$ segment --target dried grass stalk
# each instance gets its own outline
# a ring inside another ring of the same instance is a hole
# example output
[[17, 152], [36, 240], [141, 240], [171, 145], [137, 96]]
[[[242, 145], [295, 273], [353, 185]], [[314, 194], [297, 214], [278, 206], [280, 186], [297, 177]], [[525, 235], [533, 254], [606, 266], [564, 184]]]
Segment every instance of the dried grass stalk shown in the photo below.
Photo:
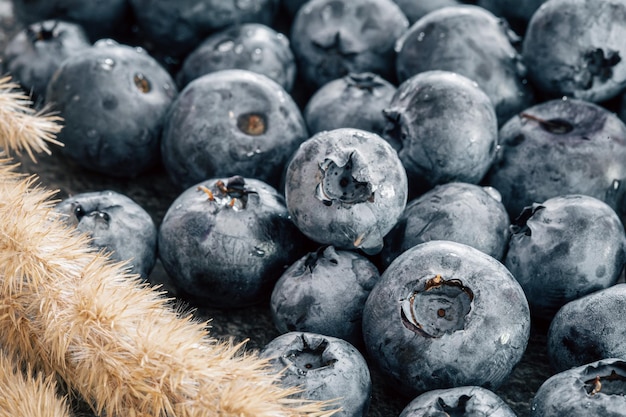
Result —
[[241, 345], [234, 346], [209, 337], [207, 325], [172, 307], [171, 301], [101, 253], [94, 252], [85, 238], [59, 220], [53, 209], [52, 192], [36, 184], [37, 178], [16, 175], [5, 160], [0, 166], [0, 218], [2, 222], [0, 233], [0, 345], [26, 364], [33, 364], [47, 373], [58, 375], [72, 391], [78, 392], [100, 415], [129, 417], [256, 416], [317, 416], [330, 415], [324, 404], [294, 400], [294, 390], [283, 388], [265, 362], [253, 354], [244, 352]]
[[43, 152], [50, 154], [49, 144], [61, 146], [63, 144], [56, 139], [56, 135], [61, 129], [61, 117], [48, 113], [45, 109], [38, 111], [34, 110], [30, 98], [20, 89], [18, 84], [11, 82], [11, 76], [0, 77], [0, 149], [8, 155], [13, 151], [20, 155], [25, 151], [33, 161], [37, 161], [34, 154]]
[[50, 376], [44, 378], [41, 374], [35, 375], [30, 367], [24, 374], [7, 356], [0, 352], [0, 417], [70, 417], [70, 412], [66, 399], [58, 396], [55, 380]]

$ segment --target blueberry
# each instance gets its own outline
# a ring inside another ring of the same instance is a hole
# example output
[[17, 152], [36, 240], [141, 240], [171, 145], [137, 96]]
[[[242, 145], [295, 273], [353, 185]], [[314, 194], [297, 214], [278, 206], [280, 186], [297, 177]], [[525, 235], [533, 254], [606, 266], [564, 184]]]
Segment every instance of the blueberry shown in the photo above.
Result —
[[281, 372], [281, 383], [287, 387], [297, 387], [301, 389], [300, 397], [307, 400], [328, 401], [330, 409], [341, 409], [332, 416], [343, 417], [363, 417], [367, 415], [371, 399], [372, 381], [366, 361], [356, 348], [344, 340], [309, 332], [290, 332], [275, 338], [261, 350], [260, 357], [270, 361], [270, 365], [275, 372]]
[[397, 5], [391, 0], [365, 0], [357, 2], [350, 0], [311, 0], [297, 11], [291, 29], [291, 40], [300, 73], [304, 81], [316, 89], [333, 80], [353, 72], [372, 72], [392, 81], [395, 72], [394, 61], [394, 44], [397, 38], [408, 29], [408, 20]]
[[497, 190], [472, 184], [454, 182], [441, 185], [410, 201], [395, 226], [384, 238], [384, 245], [381, 255], [383, 266], [387, 266], [400, 254], [410, 248], [424, 242], [435, 240], [446, 240], [466, 244], [482, 251], [499, 260], [503, 258], [510, 234], [509, 229], [510, 223], [508, 214], [500, 200], [500, 196]]
[[534, 101], [534, 95], [525, 81], [526, 70], [520, 57], [513, 44], [520, 38], [505, 25], [503, 21], [481, 7], [470, 5], [460, 5], [441, 8], [431, 12], [413, 24], [409, 30], [398, 40], [396, 50], [398, 51], [396, 65], [399, 82], [403, 81], [418, 73], [430, 70], [443, 70], [455, 72], [474, 80], [492, 100], [500, 124], [527, 107]]
[[548, 355], [553, 369], [561, 371], [605, 358], [615, 357], [626, 358], [626, 347], [624, 343], [624, 336], [626, 329], [623, 318], [623, 313], [626, 306], [626, 284], [620, 283], [602, 290], [597, 291], [569, 302], [562, 307], [553, 318], [548, 331], [547, 345]]
[[188, 54], [195, 48], [208, 36], [231, 25], [247, 23], [260, 23], [270, 26], [274, 20], [278, 9], [279, 0], [205, 0], [201, 1], [193, 0], [129, 0], [131, 6], [143, 36], [154, 46], [158, 55], [163, 54], [165, 59], [172, 60], [180, 59]]
[[487, 95], [470, 79], [450, 71], [427, 71], [412, 76], [399, 86], [384, 114], [388, 120], [383, 136], [396, 149], [407, 172], [411, 194], [418, 195], [439, 184], [455, 181], [474, 183], [479, 182], [487, 172], [495, 156], [498, 133], [497, 119], [493, 103]]
[[323, 246], [301, 258], [286, 270], [275, 285], [271, 297], [271, 310], [274, 323], [279, 332], [300, 331], [318, 333], [343, 339], [358, 347], [362, 345], [362, 317], [363, 305], [369, 293], [379, 277], [379, 273], [375, 266], [365, 257], [355, 252], [338, 250], [331, 246]]
[[549, 321], [563, 304], [589, 293], [614, 285], [618, 280], [626, 259], [626, 237], [622, 223], [614, 210], [605, 203], [595, 198], [582, 195], [565, 195], [552, 198], [525, 208], [512, 226], [512, 234], [504, 263], [524, 289], [534, 317]]
[[604, 101], [614, 97], [626, 87], [626, 47], [623, 41], [626, 34], [626, 3], [622, 0], [606, 0], [599, 2], [592, 2], [585, 0], [552, 0], [546, 3], [533, 14], [524, 38], [522, 52], [530, 79], [546, 97], [559, 97], [565, 95], [594, 102]]
[[430, 12], [443, 7], [459, 5], [459, 1], [455, 0], [418, 0], [420, 1], [412, 0], [393, 0], [400, 8], [407, 17], [410, 25], [411, 25]]
[[245, 70], [232, 69], [213, 72], [195, 79], [183, 89], [172, 106], [166, 121], [161, 145], [164, 165], [173, 182], [183, 188], [188, 187], [207, 178], [237, 175], [259, 179], [275, 187], [279, 185], [285, 164], [300, 143], [308, 138], [305, 122], [299, 109], [291, 97], [280, 85], [263, 75]]
[[500, 147], [496, 159], [486, 177], [484, 182], [499, 190], [511, 218], [516, 218], [525, 207], [558, 195], [575, 194], [586, 194], [605, 201], [623, 217], [626, 206], [621, 202], [625, 188], [621, 186], [626, 176], [626, 167], [623, 163], [626, 158], [626, 125], [614, 114], [604, 108], [585, 101], [573, 99], [556, 99], [532, 106], [511, 119], [500, 129], [499, 138]]
[[438, 416], [473, 417], [483, 416], [496, 417], [516, 417], [516, 415], [510, 407], [501, 398], [491, 391], [478, 386], [463, 386], [454, 388], [433, 390], [420, 395], [411, 401], [402, 411], [399, 417], [434, 417]]
[[89, 236], [91, 245], [110, 254], [113, 260], [121, 262], [128, 262], [131, 274], [139, 274], [142, 278], [147, 279], [155, 264], [157, 256], [157, 229], [150, 215], [137, 203], [133, 199], [114, 191], [107, 190], [103, 191], [80, 193], [67, 198], [56, 205], [55, 210], [61, 214], [63, 219], [68, 225], [75, 226], [77, 230]]
[[329, 244], [341, 249], [361, 249], [368, 254], [378, 253], [382, 249], [383, 238], [395, 224], [407, 202], [407, 180], [404, 168], [396, 153], [386, 141], [374, 133], [356, 129], [342, 128], [316, 134], [301, 145], [293, 156], [287, 167], [285, 178], [285, 194], [287, 207], [297, 227], [311, 239], [321, 244]]
[[303, 113], [310, 135], [323, 131], [349, 127], [370, 131], [381, 135], [387, 122], [383, 114], [383, 109], [388, 106], [396, 90], [395, 86], [378, 75], [371, 73], [352, 73], [340, 78], [329, 82], [317, 90], [310, 98]]
[[132, 21], [132, 12], [128, 0], [113, 0], [90, 2], [84, 2], [72, 0], [11, 0], [13, 11], [17, 20], [23, 24], [28, 25], [45, 20], [56, 19], [76, 23], [82, 26], [92, 42], [102, 38], [118, 38], [126, 35]]
[[267, 301], [275, 283], [288, 266], [297, 260], [307, 250], [306, 241], [290, 220], [282, 196], [272, 187], [259, 180], [235, 176], [228, 178], [206, 180], [186, 190], [176, 198], [167, 211], [160, 226], [158, 238], [159, 258], [179, 294], [194, 304], [220, 308], [240, 308]]
[[120, 177], [132, 177], [148, 170], [159, 162], [159, 142], [165, 115], [177, 92], [171, 76], [145, 51], [108, 40], [100, 42], [65, 60], [50, 80], [46, 94], [46, 101], [64, 120], [64, 127], [57, 138], [65, 144], [62, 152], [82, 167], [108, 175]]
[[47, 20], [31, 24], [21, 30], [9, 41], [3, 53], [4, 67], [21, 86], [32, 95], [35, 100], [43, 102], [47, 85], [53, 74], [66, 58], [91, 45], [81, 25], [57, 20]]
[[180, 86], [184, 86], [194, 79], [211, 72], [224, 69], [243, 69], [264, 74], [278, 83], [287, 91], [291, 90], [295, 79], [296, 71], [295, 59], [288, 38], [284, 35], [265, 25], [256, 23], [249, 23], [228, 27], [208, 37], [185, 58], [181, 69], [176, 76]]
[[431, 390], [471, 385], [475, 385], [494, 390], [503, 383], [520, 360], [528, 343], [530, 328], [530, 316], [528, 304], [521, 286], [500, 262], [475, 248], [459, 243], [439, 240], [423, 243], [407, 250], [392, 262], [368, 296], [363, 313], [363, 328], [365, 345], [372, 364], [376, 366], [389, 383], [402, 394], [412, 396]]
[[544, 382], [540, 387], [532, 400], [530, 417], [559, 417], [563, 416], [574, 417], [602, 416], [611, 417], [622, 417], [626, 415], [626, 363], [623, 359], [613, 358], [606, 358], [555, 374]]

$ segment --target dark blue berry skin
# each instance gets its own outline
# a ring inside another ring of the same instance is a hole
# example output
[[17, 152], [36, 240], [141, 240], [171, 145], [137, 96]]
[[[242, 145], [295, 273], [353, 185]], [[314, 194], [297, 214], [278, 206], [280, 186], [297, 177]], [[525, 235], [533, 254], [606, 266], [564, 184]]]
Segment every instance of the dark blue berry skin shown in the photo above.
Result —
[[17, 20], [25, 25], [51, 19], [57, 19], [80, 24], [84, 29], [92, 42], [102, 38], [119, 38], [127, 35], [133, 21], [131, 8], [128, 0], [112, 0], [92, 2], [84, 2], [72, 0], [12, 0], [13, 11]]
[[113, 260], [121, 262], [128, 262], [128, 266], [131, 273], [140, 275], [143, 279], [147, 279], [155, 264], [157, 256], [157, 229], [151, 217], [142, 207], [129, 197], [114, 191], [104, 191], [80, 193], [67, 198], [56, 205], [55, 210], [61, 214], [61, 218], [69, 225], [75, 226], [78, 231], [89, 236], [91, 245], [110, 254]]
[[491, 391], [478, 386], [463, 386], [454, 388], [433, 390], [420, 395], [411, 401], [402, 411], [399, 417], [441, 417], [445, 416], [466, 417], [516, 417], [516, 415], [510, 407], [501, 398]]
[[626, 236], [620, 219], [612, 208], [602, 201], [592, 197], [581, 195], [563, 195], [527, 207], [513, 223], [512, 234], [504, 263], [522, 286], [529, 302], [533, 316], [541, 320], [549, 321], [563, 304], [587, 294], [614, 285], [618, 280], [626, 259]]
[[275, 285], [271, 297], [271, 310], [274, 323], [279, 332], [299, 331], [318, 333], [343, 339], [358, 347], [362, 347], [362, 319], [363, 305], [372, 288], [379, 278], [379, 271], [367, 258], [355, 252], [338, 250], [331, 246], [325, 246], [301, 258], [286, 270]]
[[432, 70], [442, 70], [456, 72], [475, 81], [493, 101], [500, 125], [515, 114], [531, 105], [534, 99], [533, 93], [525, 82], [526, 70], [518, 53], [512, 43], [520, 39], [501, 20], [483, 8], [471, 5], [460, 5], [441, 8], [428, 14], [413, 24], [409, 30], [398, 40], [396, 66], [398, 79], [401, 83], [417, 73]]
[[276, 372], [281, 372], [280, 378], [283, 385], [290, 388], [301, 388], [301, 393], [297, 395], [305, 400], [329, 401], [328, 410], [341, 409], [332, 416], [345, 417], [363, 417], [367, 416], [371, 399], [372, 383], [369, 368], [363, 356], [354, 346], [342, 339], [309, 332], [290, 332], [277, 337], [266, 345], [260, 352], [260, 357], [269, 360], [271, 369]]
[[547, 346], [548, 354], [552, 367], [558, 372], [605, 358], [616, 357], [622, 358], [626, 357], [626, 347], [624, 343], [624, 336], [626, 329], [623, 318], [624, 310], [626, 306], [626, 284], [620, 283], [605, 289], [595, 292], [572, 301], [564, 305], [553, 318], [548, 331]]
[[454, 6], [461, 4], [456, 0], [420, 0], [418, 1], [414, 0], [393, 0], [400, 8], [409, 20], [409, 24], [411, 25], [430, 12], [443, 7]]
[[437, 240], [446, 240], [466, 244], [482, 251], [499, 260], [503, 258], [508, 242], [510, 234], [509, 228], [510, 224], [509, 216], [500, 200], [499, 193], [493, 188], [464, 183], [453, 182], [441, 185], [410, 201], [394, 227], [385, 237], [381, 258], [384, 267], [388, 266], [394, 259], [409, 248], [428, 241]]
[[395, 86], [378, 75], [371, 73], [352, 73], [340, 78], [329, 82], [318, 89], [310, 98], [303, 113], [310, 135], [323, 131], [341, 128], [355, 128], [382, 134], [387, 122], [382, 110], [388, 106], [396, 90]]
[[594, 102], [602, 102], [616, 96], [626, 87], [626, 47], [623, 41], [626, 36], [626, 3], [621, 0], [607, 0], [598, 2], [583, 0], [553, 0], [546, 3], [533, 14], [522, 44], [522, 54], [528, 69], [529, 78], [545, 97], [553, 98], [565, 95]]
[[208, 36], [231, 25], [247, 23], [259, 23], [271, 26], [278, 11], [279, 0], [259, 0], [255, 1], [237, 0], [204, 0], [200, 2], [196, 0], [129, 0], [131, 6], [143, 36], [154, 46], [159, 56], [164, 55], [167, 59], [174, 60], [182, 58], [188, 54], [195, 48]]
[[528, 343], [530, 328], [530, 314], [528, 304], [521, 286], [500, 262], [480, 251], [464, 244], [446, 241], [429, 241], [407, 250], [392, 262], [370, 293], [363, 312], [363, 329], [365, 345], [372, 364], [376, 366], [394, 389], [407, 396], [414, 396], [431, 390], [470, 385], [477, 385], [494, 391], [504, 382], [521, 358]]
[[257, 23], [249, 23], [238, 25], [230, 26], [208, 37], [185, 58], [181, 69], [176, 76], [180, 87], [184, 87], [192, 80], [210, 72], [227, 69], [240, 69], [253, 71], [267, 76], [277, 82], [287, 91], [291, 91], [296, 75], [296, 68], [295, 59], [288, 38], [284, 35], [265, 25]]
[[309, 137], [304, 120], [298, 107], [291, 97], [280, 85], [263, 75], [246, 70], [232, 69], [213, 72], [195, 79], [183, 89], [172, 106], [167, 118], [161, 144], [163, 163], [173, 182], [181, 188], [186, 188], [207, 178], [237, 175], [259, 179], [275, 187], [279, 186], [285, 163], [301, 143]]
[[159, 143], [165, 115], [177, 92], [173, 79], [161, 65], [143, 50], [109, 41], [102, 41], [66, 59], [52, 77], [46, 90], [46, 103], [63, 118], [64, 127], [57, 138], [66, 145], [61, 149], [62, 153], [84, 168], [115, 177], [133, 177], [157, 165], [159, 161]]
[[54, 73], [65, 59], [91, 45], [83, 28], [78, 24], [56, 20], [47, 20], [31, 24], [17, 33], [8, 43], [3, 53], [3, 67], [33, 98], [36, 102], [43, 101], [48, 83]]
[[160, 226], [158, 239], [159, 257], [179, 294], [195, 305], [221, 308], [240, 308], [268, 301], [272, 288], [285, 269], [308, 250], [307, 242], [290, 220], [282, 196], [273, 188], [258, 180], [236, 176], [229, 178], [209, 179], [187, 189], [171, 204]]
[[498, 127], [496, 113], [492, 101], [476, 83], [465, 77], [449, 71], [427, 71], [415, 75], [404, 81], [398, 88], [384, 113], [388, 121], [383, 136], [397, 151], [407, 172], [411, 195], [418, 195], [439, 184], [455, 181], [471, 183], [478, 183], [485, 175], [495, 157], [498, 134]]
[[626, 417], [626, 363], [623, 359], [609, 357], [558, 373], [546, 380], [540, 387], [531, 402], [530, 417], [588, 417], [592, 416], [615, 417]]
[[396, 153], [386, 141], [374, 133], [357, 129], [343, 128], [318, 133], [303, 143], [294, 154], [287, 167], [285, 178], [285, 197], [288, 210], [299, 229], [312, 240], [325, 245], [332, 245], [339, 249], [360, 249], [369, 255], [379, 253], [383, 244], [383, 238], [395, 224], [406, 204], [408, 191], [406, 173]]
[[353, 72], [373, 72], [391, 81], [395, 79], [394, 52], [395, 41], [408, 29], [408, 20], [397, 5], [391, 0], [367, 0], [356, 2], [349, 0], [312, 0], [301, 7], [296, 14], [291, 29], [291, 42], [301, 76], [306, 83], [312, 85], [314, 90], [331, 81]]
[[624, 191], [623, 183], [626, 176], [626, 125], [613, 113], [601, 107], [585, 101], [573, 99], [556, 99], [532, 106], [511, 119], [500, 129], [499, 138], [500, 147], [492, 167], [485, 178], [485, 182], [499, 190], [511, 218], [517, 217], [525, 207], [559, 195], [574, 194], [584, 194], [603, 200], [613, 208], [624, 218], [626, 207], [622, 202]]

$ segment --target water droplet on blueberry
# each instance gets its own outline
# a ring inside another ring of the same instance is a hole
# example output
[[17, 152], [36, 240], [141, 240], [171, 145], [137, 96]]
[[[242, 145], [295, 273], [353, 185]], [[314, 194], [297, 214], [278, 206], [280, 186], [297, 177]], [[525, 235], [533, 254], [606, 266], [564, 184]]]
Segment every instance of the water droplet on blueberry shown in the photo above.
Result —
[[215, 47], [215, 49], [220, 52], [225, 52], [229, 51], [233, 49], [235, 45], [234, 41], [233, 41], [229, 39], [218, 43]]
[[112, 58], [106, 58], [99, 60], [100, 66], [103, 69], [107, 71], [109, 71], [113, 69], [116, 63], [115, 62]]

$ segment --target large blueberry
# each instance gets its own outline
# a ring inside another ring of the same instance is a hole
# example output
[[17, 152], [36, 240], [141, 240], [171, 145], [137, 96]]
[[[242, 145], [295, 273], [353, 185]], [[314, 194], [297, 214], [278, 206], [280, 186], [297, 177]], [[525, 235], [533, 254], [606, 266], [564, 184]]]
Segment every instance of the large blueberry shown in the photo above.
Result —
[[497, 260], [474, 248], [460, 243], [445, 241], [431, 241], [413, 247], [396, 258], [383, 274], [370, 293], [363, 312], [363, 328], [365, 345], [370, 358], [394, 388], [403, 394], [413, 396], [430, 390], [470, 385], [482, 386], [488, 389], [495, 389], [503, 383], [520, 360], [528, 343], [530, 328], [530, 316], [529, 307], [522, 288], [508, 270]]
[[225, 69], [242, 69], [264, 74], [278, 83], [287, 91], [291, 91], [296, 75], [296, 68], [295, 59], [288, 38], [284, 35], [265, 25], [257, 23], [249, 23], [230, 26], [208, 37], [185, 58], [181, 69], [176, 76], [180, 86], [185, 86], [192, 80], [210, 72]]
[[379, 271], [367, 258], [355, 252], [338, 250], [331, 246], [325, 246], [301, 258], [286, 270], [275, 285], [271, 297], [271, 310], [274, 323], [279, 332], [300, 331], [318, 333], [343, 339], [356, 346], [362, 346], [362, 320], [363, 305], [372, 288], [379, 278]]
[[478, 386], [463, 386], [454, 388], [432, 390], [420, 395], [411, 401], [402, 411], [399, 417], [492, 417], [516, 417], [516, 415], [510, 407], [497, 395], [491, 391]]
[[284, 166], [299, 144], [309, 137], [301, 112], [291, 97], [279, 84], [265, 76], [248, 70], [231, 69], [213, 72], [195, 79], [183, 89], [172, 106], [166, 121], [161, 146], [164, 165], [173, 182], [184, 189], [207, 178], [236, 175], [259, 179], [275, 187], [279, 186]]
[[623, 319], [624, 312], [626, 308], [626, 284], [620, 283], [603, 290], [598, 291], [569, 302], [562, 307], [554, 317], [548, 331], [547, 347], [551, 365], [556, 371], [561, 371], [605, 358], [612, 357], [626, 358], [626, 346], [623, 341], [626, 333], [626, 324]]
[[54, 73], [65, 59], [91, 45], [83, 28], [78, 24], [56, 20], [47, 20], [31, 24], [17, 33], [7, 44], [3, 54], [3, 68], [27, 91], [32, 95], [34, 100], [43, 102], [48, 83]]
[[310, 98], [303, 113], [307, 126], [311, 135], [322, 131], [348, 127], [370, 131], [381, 135], [386, 125], [386, 119], [383, 114], [383, 109], [388, 106], [396, 90], [395, 86], [378, 75], [371, 73], [352, 73], [340, 78], [329, 82], [318, 89]]
[[528, 69], [529, 78], [543, 94], [549, 97], [559, 97], [565, 95], [595, 102], [605, 101], [617, 95], [626, 88], [626, 46], [623, 41], [626, 36], [626, 2], [619, 0], [590, 1], [586, 0], [552, 0], [547, 2], [533, 14], [523, 41], [522, 54]]
[[157, 229], [150, 215], [137, 203], [129, 197], [114, 191], [104, 191], [80, 193], [67, 198], [60, 202], [54, 209], [61, 214], [64, 221], [89, 236], [91, 245], [110, 254], [112, 259], [122, 262], [127, 262], [131, 273], [139, 274], [143, 279], [147, 279], [155, 264], [157, 256]]
[[495, 156], [498, 131], [497, 119], [493, 103], [483, 90], [468, 78], [449, 71], [426, 71], [415, 75], [404, 81], [398, 88], [384, 113], [388, 121], [383, 136], [396, 149], [408, 175], [410, 189], [413, 195], [418, 195], [436, 185], [454, 181], [473, 183], [479, 182], [487, 172]]
[[408, 20], [397, 5], [391, 0], [365, 0], [356, 2], [351, 0], [311, 0], [301, 7], [296, 14], [291, 29], [291, 39], [293, 48], [303, 80], [313, 86], [313, 90], [333, 80], [352, 72], [373, 72], [387, 79], [393, 79], [395, 71], [394, 60], [394, 43], [408, 29]]
[[87, 2], [72, 0], [12, 0], [11, 2], [15, 16], [19, 22], [27, 25], [48, 19], [58, 19], [79, 24], [85, 29], [92, 42], [102, 38], [115, 38], [128, 35], [132, 20], [132, 12], [128, 0], [91, 1]]
[[466, 244], [482, 251], [499, 260], [503, 258], [510, 234], [509, 229], [510, 224], [509, 217], [500, 199], [498, 191], [490, 187], [483, 187], [472, 184], [454, 182], [438, 186], [419, 197], [410, 201], [395, 226], [385, 237], [381, 258], [384, 266], [388, 266], [398, 255], [410, 248], [424, 242], [435, 240], [447, 240]]
[[302, 143], [287, 166], [285, 181], [285, 194], [287, 207], [295, 223], [303, 233], [318, 243], [329, 244], [341, 249], [360, 249], [369, 254], [379, 253], [383, 244], [383, 238], [395, 224], [406, 204], [408, 187], [405, 169], [393, 148], [383, 139], [374, 133], [357, 129], [343, 128], [319, 133]]
[[201, 43], [208, 35], [232, 25], [247, 23], [260, 23], [271, 26], [278, 10], [279, 0], [205, 0], [201, 1], [193, 0], [129, 0], [142, 33], [155, 48], [157, 55], [177, 59], [185, 56]]
[[481, 7], [469, 5], [461, 5], [441, 8], [431, 12], [413, 24], [409, 30], [397, 41], [397, 70], [398, 78], [401, 82], [418, 73], [430, 70], [445, 70], [459, 73], [475, 81], [492, 100], [500, 123], [504, 122], [516, 113], [529, 106], [534, 99], [533, 94], [525, 82], [526, 71], [521, 58], [512, 43], [519, 39], [500, 19]]
[[531, 401], [530, 417], [588, 417], [592, 416], [615, 417], [626, 417], [626, 362], [620, 358], [606, 358], [557, 373], [545, 381], [540, 387]]
[[296, 261], [307, 250], [306, 241], [290, 220], [282, 196], [273, 188], [258, 180], [235, 176], [228, 178], [206, 180], [184, 191], [169, 207], [159, 228], [158, 243], [159, 258], [181, 296], [195, 304], [221, 308], [238, 308], [267, 301], [274, 284], [289, 265]]
[[275, 372], [281, 372], [281, 381], [284, 386], [301, 390], [298, 396], [304, 399], [328, 402], [328, 409], [340, 409], [332, 416], [343, 417], [363, 417], [367, 416], [371, 399], [372, 383], [369, 368], [364, 358], [354, 346], [341, 339], [309, 332], [290, 332], [277, 337], [266, 345], [260, 352], [260, 357], [269, 360], [272, 368]]
[[539, 104], [525, 110], [511, 119], [500, 129], [499, 138], [500, 147], [495, 160], [484, 181], [499, 190], [511, 218], [516, 218], [526, 206], [560, 195], [571, 194], [586, 194], [605, 201], [623, 217], [626, 209], [622, 202], [624, 191], [622, 184], [626, 177], [626, 125], [614, 114], [604, 108], [582, 100], [570, 99], [556, 99]]
[[565, 195], [552, 198], [525, 208], [512, 226], [512, 233], [504, 263], [524, 289], [534, 317], [548, 321], [563, 304], [589, 293], [614, 285], [618, 280], [626, 259], [626, 237], [622, 223], [614, 210], [605, 203], [595, 198], [582, 195]]
[[61, 151], [82, 167], [112, 176], [127, 177], [136, 176], [159, 163], [159, 142], [165, 115], [177, 92], [173, 79], [161, 65], [143, 50], [109, 41], [100, 42], [64, 60], [49, 82], [46, 93], [46, 102], [63, 118], [64, 127], [57, 138], [65, 144]]

